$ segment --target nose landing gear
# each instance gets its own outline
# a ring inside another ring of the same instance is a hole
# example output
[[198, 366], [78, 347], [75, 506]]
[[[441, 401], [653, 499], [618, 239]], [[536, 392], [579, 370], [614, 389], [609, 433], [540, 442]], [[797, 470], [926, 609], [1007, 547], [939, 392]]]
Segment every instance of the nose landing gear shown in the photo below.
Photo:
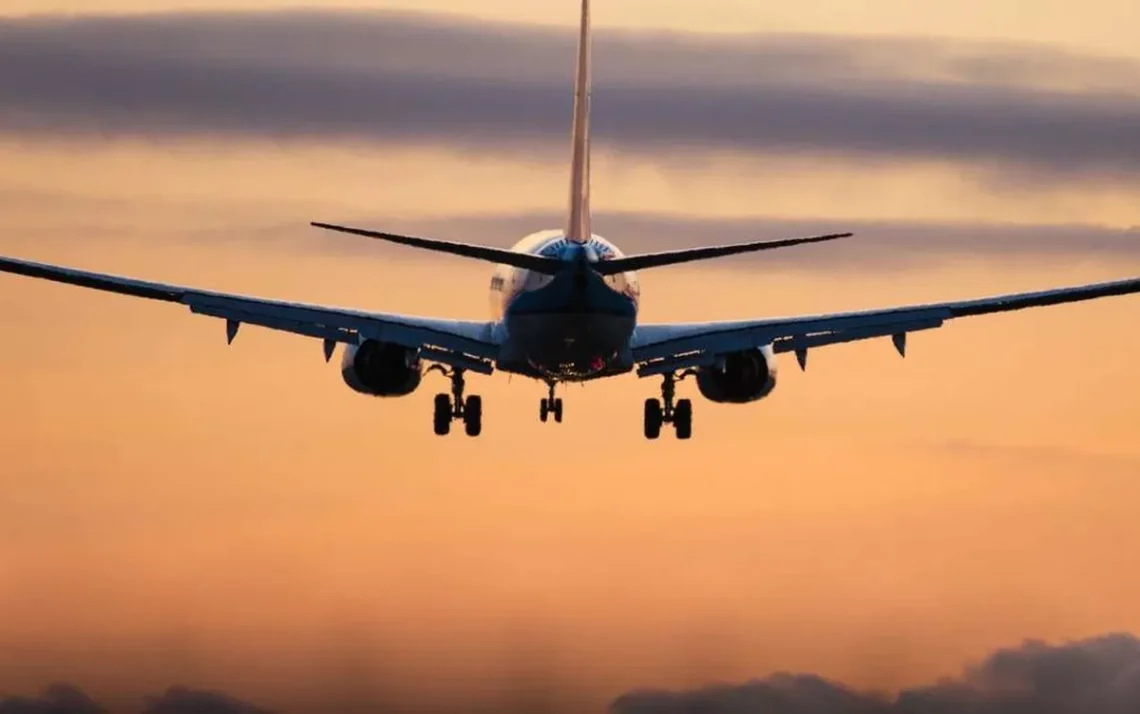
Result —
[[649, 398], [644, 401], [644, 434], [647, 439], [654, 440], [659, 438], [663, 424], [672, 423], [677, 439], [684, 440], [690, 439], [692, 434], [692, 404], [690, 399], [679, 399], [674, 404], [676, 382], [697, 373], [694, 371], [685, 371], [678, 375], [670, 374], [664, 375], [661, 389], [662, 399]]
[[476, 437], [481, 434], [482, 424], [482, 398], [478, 395], [464, 396], [465, 382], [463, 370], [458, 368], [449, 369], [440, 365], [432, 365], [427, 371], [438, 371], [451, 379], [451, 394], [441, 393], [436, 395], [434, 401], [433, 427], [436, 435], [444, 436], [450, 432], [451, 424], [454, 420], [462, 420], [467, 436]]
[[563, 418], [563, 403], [561, 398], [556, 398], [555, 395], [556, 382], [547, 382], [548, 388], [548, 396], [540, 402], [540, 410], [539, 415], [542, 422], [546, 423], [552, 414], [556, 423], [561, 423]]

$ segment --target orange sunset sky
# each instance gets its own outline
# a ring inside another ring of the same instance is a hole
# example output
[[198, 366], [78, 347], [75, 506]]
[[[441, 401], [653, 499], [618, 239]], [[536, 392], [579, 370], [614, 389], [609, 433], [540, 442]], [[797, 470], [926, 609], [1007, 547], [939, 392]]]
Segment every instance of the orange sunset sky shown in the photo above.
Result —
[[[480, 687], [537, 667], [594, 711], [633, 687], [679, 688], [790, 671], [813, 672], [860, 688], [891, 689], [929, 682], [1024, 637], [1058, 641], [1140, 629], [1140, 519], [1140, 298], [1120, 298], [960, 321], [912, 337], [905, 362], [885, 339], [812, 352], [806, 374], [785, 358], [774, 395], [746, 408], [697, 401], [693, 441], [641, 438], [641, 403], [658, 385], [632, 376], [564, 390], [566, 423], [538, 423], [541, 384], [502, 375], [468, 381], [487, 400], [483, 438], [433, 436], [430, 397], [447, 383], [435, 374], [410, 398], [380, 402], [350, 392], [313, 340], [247, 327], [227, 349], [222, 323], [170, 306], [0, 275], [0, 692], [32, 693], [51, 681], [73, 681], [99, 699], [132, 698], [176, 684], [218, 688], [275, 708], [330, 689], [363, 696], [385, 687]], [[5, 0], [0, 6], [0, 254], [241, 293], [398, 312], [484, 319], [489, 266], [320, 233], [306, 223], [321, 220], [507, 246], [529, 231], [558, 226], [566, 199], [574, 0], [361, 0], [336, 3], [259, 0]], [[1133, 0], [950, 2], [596, 0], [594, 229], [630, 251], [852, 228], [851, 243], [643, 273], [643, 320], [744, 318], [976, 296], [1140, 275], [1140, 5]]]

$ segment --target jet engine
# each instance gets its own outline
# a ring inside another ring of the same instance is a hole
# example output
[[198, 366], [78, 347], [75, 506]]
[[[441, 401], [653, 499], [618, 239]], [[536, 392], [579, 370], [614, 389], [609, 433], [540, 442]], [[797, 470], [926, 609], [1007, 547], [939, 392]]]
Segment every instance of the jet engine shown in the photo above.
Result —
[[371, 340], [366, 340], [358, 345], [350, 345], [344, 350], [341, 371], [345, 383], [355, 391], [372, 396], [389, 397], [409, 395], [418, 387], [422, 379], [422, 366], [417, 352], [399, 345]]
[[697, 382], [700, 393], [707, 399], [714, 402], [742, 404], [757, 401], [769, 395], [776, 385], [776, 372], [775, 355], [770, 348], [761, 348], [726, 354], [720, 365], [700, 368], [697, 374]]

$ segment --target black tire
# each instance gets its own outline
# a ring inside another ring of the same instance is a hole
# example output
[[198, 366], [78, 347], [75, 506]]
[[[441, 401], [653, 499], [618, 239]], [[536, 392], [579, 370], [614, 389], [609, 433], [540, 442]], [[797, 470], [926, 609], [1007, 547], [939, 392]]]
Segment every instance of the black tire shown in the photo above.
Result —
[[548, 422], [549, 412], [549, 404], [548, 400], [544, 399], [540, 403], [540, 420], [544, 423]]
[[674, 425], [677, 439], [684, 440], [690, 439], [692, 434], [692, 416], [693, 416], [691, 399], [683, 399], [678, 401], [674, 411]]
[[644, 409], [644, 433], [646, 438], [652, 440], [659, 438], [663, 420], [662, 406], [659, 400], [651, 398], [645, 400]]
[[556, 423], [561, 423], [563, 420], [563, 402], [561, 398], [556, 398], [554, 401], [554, 405], [553, 412]]
[[451, 402], [449, 394], [438, 394], [435, 398], [434, 403], [433, 426], [436, 435], [443, 436], [449, 434], [452, 418]]
[[472, 395], [467, 398], [465, 402], [464, 417], [464, 422], [466, 434], [472, 437], [476, 437], [481, 434], [482, 422], [482, 400], [480, 396], [476, 395]]

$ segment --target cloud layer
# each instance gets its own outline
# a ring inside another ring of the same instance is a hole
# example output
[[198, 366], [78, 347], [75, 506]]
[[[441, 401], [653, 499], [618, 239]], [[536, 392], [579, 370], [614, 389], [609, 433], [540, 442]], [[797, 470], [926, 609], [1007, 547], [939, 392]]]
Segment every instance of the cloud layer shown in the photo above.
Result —
[[[150, 698], [142, 710], [142, 714], [268, 714], [268, 712], [223, 693], [179, 687], [172, 687], [160, 696]], [[42, 694], [36, 697], [20, 697], [0, 698], [0, 714], [110, 714], [110, 710], [97, 703], [80, 689], [70, 684], [55, 684], [46, 688]]]
[[[740, 685], [719, 685], [686, 692], [632, 691], [611, 702], [611, 714], [901, 714], [1130, 714], [1140, 710], [1140, 639], [1123, 633], [1056, 645], [1030, 640], [1017, 647], [998, 650], [976, 665], [968, 667], [960, 676], [892, 694], [860, 692], [816, 675], [781, 673]], [[175, 687], [143, 704], [142, 714], [263, 714], [267, 711], [224, 693]], [[37, 697], [0, 698], [0, 714], [104, 714], [108, 711], [73, 685], [56, 684]], [[443, 708], [448, 711], [498, 711], [502, 714], [515, 712], [558, 711], [565, 707], [537, 688], [537, 679], [526, 693], [521, 688], [514, 697], [497, 699], [497, 705], [475, 694], [465, 699], [465, 705]], [[330, 693], [324, 707], [330, 711], [391, 712], [440, 711], [424, 702], [351, 702], [340, 693]]]
[[73, 685], [58, 683], [46, 687], [40, 696], [32, 697], [0, 697], [0, 714], [107, 714], [107, 710], [97, 703], [81, 690]]
[[[263, 14], [171, 14], [147, 16], [7, 19], [0, 21], [0, 130], [54, 134], [209, 135], [333, 138], [444, 143], [481, 148], [563, 148], [569, 113], [573, 33], [525, 26], [483, 24], [429, 16], [364, 13], [283, 12]], [[597, 40], [595, 110], [598, 143], [633, 151], [658, 152], [711, 149], [892, 159], [947, 160], [1064, 175], [1137, 175], [1140, 165], [1140, 63], [1125, 59], [1086, 57], [1042, 47], [971, 44], [923, 39], [762, 36], [730, 39], [683, 35], [601, 32]]]
[[894, 696], [860, 693], [813, 675], [781, 674], [742, 685], [713, 687], [682, 693], [654, 692], [630, 693], [618, 699], [612, 708], [614, 714], [846, 714], [1121, 714], [1140, 711], [1140, 642], [1133, 636], [1120, 634], [1055, 646], [1030, 641], [1017, 648], [998, 650], [981, 663], [967, 670], [958, 678], [903, 691]]

